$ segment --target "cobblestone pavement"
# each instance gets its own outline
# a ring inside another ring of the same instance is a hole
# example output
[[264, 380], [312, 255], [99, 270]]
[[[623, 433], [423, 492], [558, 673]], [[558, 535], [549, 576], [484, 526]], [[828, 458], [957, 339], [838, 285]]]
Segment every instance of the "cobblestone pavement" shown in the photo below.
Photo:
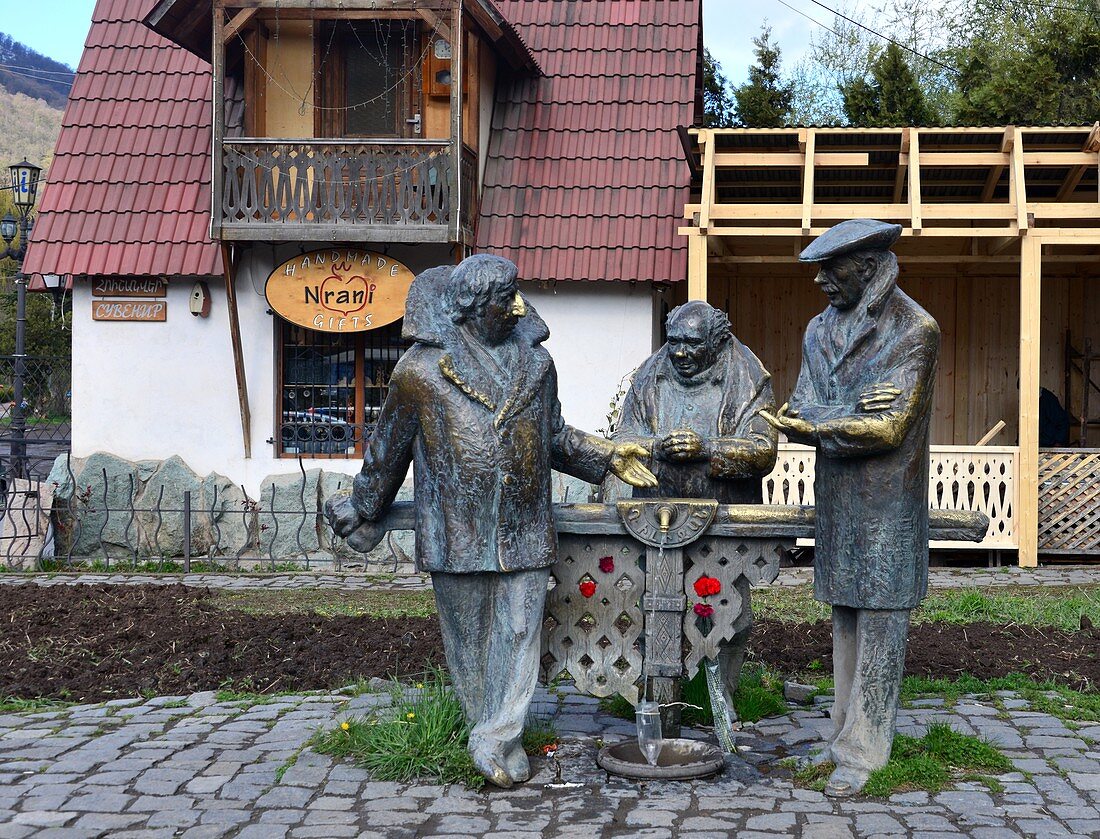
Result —
[[[194, 573], [190, 574], [116, 573], [0, 573], [0, 586], [32, 583], [40, 585], [121, 584], [129, 585], [182, 583], [189, 586], [229, 589], [267, 588], [280, 589], [317, 589], [362, 590], [375, 589], [418, 590], [431, 588], [428, 576], [406, 569], [397, 574], [338, 573], [311, 571], [288, 573]], [[983, 568], [930, 568], [930, 587], [935, 588], [956, 588], [982, 586], [1029, 586], [1100, 585], [1100, 564], [1094, 565], [1061, 565], [1027, 569], [1015, 567]], [[794, 586], [813, 583], [813, 569], [808, 567], [783, 569], [773, 585]]]
[[886, 800], [859, 799], [836, 803], [813, 791], [796, 789], [777, 763], [785, 755], [806, 753], [828, 723], [824, 703], [750, 725], [737, 735], [738, 751], [718, 778], [693, 782], [636, 783], [607, 776], [593, 763], [598, 737], [610, 741], [632, 736], [632, 724], [599, 713], [596, 701], [562, 688], [539, 692], [533, 712], [552, 717], [563, 742], [556, 761], [535, 759], [536, 777], [516, 790], [473, 793], [459, 787], [378, 782], [350, 763], [314, 753], [305, 744], [318, 726], [331, 727], [346, 716], [367, 714], [390, 701], [386, 694], [280, 696], [264, 703], [218, 701], [214, 693], [117, 701], [45, 712], [0, 714], [0, 838], [110, 837], [116, 839], [154, 837], [279, 839], [283, 837], [433, 837], [515, 839], [550, 837], [737, 837], [744, 839], [799, 836], [820, 838], [909, 836], [915, 839], [1100, 836], [1100, 726], [1072, 728], [1006, 692], [987, 702], [965, 697], [949, 709], [939, 700], [923, 700], [902, 711], [899, 728], [918, 735], [934, 720], [995, 740], [1012, 759], [1018, 771], [999, 777], [1005, 791], [993, 795], [979, 783], [963, 783], [941, 794], [905, 793]]

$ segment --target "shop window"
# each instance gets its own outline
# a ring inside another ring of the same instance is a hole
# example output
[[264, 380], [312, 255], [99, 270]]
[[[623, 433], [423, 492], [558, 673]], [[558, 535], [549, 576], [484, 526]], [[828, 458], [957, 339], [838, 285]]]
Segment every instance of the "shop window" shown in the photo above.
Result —
[[362, 441], [369, 437], [386, 395], [395, 365], [409, 343], [401, 339], [401, 320], [387, 326], [361, 333], [329, 333], [316, 331], [282, 321], [279, 345], [278, 413], [280, 420], [276, 443], [278, 455], [313, 457], [354, 457], [362, 455]]
[[398, 138], [415, 135], [418, 122], [419, 73], [418, 64], [420, 53], [416, 23], [404, 20], [335, 21], [320, 28], [316, 47], [321, 105], [317, 130], [322, 137]]

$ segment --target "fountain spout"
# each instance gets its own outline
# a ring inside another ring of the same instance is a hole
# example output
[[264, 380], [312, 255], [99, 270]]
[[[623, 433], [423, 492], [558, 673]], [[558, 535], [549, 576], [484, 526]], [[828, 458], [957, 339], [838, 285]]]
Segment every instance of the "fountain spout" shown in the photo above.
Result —
[[660, 532], [667, 534], [671, 526], [672, 520], [675, 512], [673, 507], [666, 505], [662, 505], [657, 511], [658, 524]]

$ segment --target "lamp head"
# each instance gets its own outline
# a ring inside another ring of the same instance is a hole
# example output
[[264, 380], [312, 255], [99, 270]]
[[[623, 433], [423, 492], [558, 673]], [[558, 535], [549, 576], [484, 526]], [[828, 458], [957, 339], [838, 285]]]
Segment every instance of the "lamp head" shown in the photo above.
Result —
[[25, 159], [19, 163], [9, 166], [13, 195], [13, 200], [16, 206], [25, 213], [35, 204], [41, 168]]

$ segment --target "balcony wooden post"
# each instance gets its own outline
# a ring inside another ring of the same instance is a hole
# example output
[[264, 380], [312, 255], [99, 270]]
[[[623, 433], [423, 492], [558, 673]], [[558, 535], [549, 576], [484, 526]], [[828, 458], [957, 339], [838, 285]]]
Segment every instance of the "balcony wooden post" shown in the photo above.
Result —
[[221, 238], [222, 204], [224, 184], [224, 151], [223, 147], [224, 131], [224, 108], [225, 43], [224, 30], [226, 21], [223, 0], [213, 0], [213, 38], [211, 47], [213, 76], [212, 127], [213, 140], [212, 145], [213, 156], [210, 225], [210, 237], [215, 240]]
[[450, 235], [451, 241], [462, 244], [462, 197], [461, 188], [462, 134], [462, 96], [465, 70], [464, 59], [465, 38], [462, 23], [462, 0], [455, 0], [451, 13], [451, 82], [450, 99], [451, 147], [450, 188], [451, 202]]

